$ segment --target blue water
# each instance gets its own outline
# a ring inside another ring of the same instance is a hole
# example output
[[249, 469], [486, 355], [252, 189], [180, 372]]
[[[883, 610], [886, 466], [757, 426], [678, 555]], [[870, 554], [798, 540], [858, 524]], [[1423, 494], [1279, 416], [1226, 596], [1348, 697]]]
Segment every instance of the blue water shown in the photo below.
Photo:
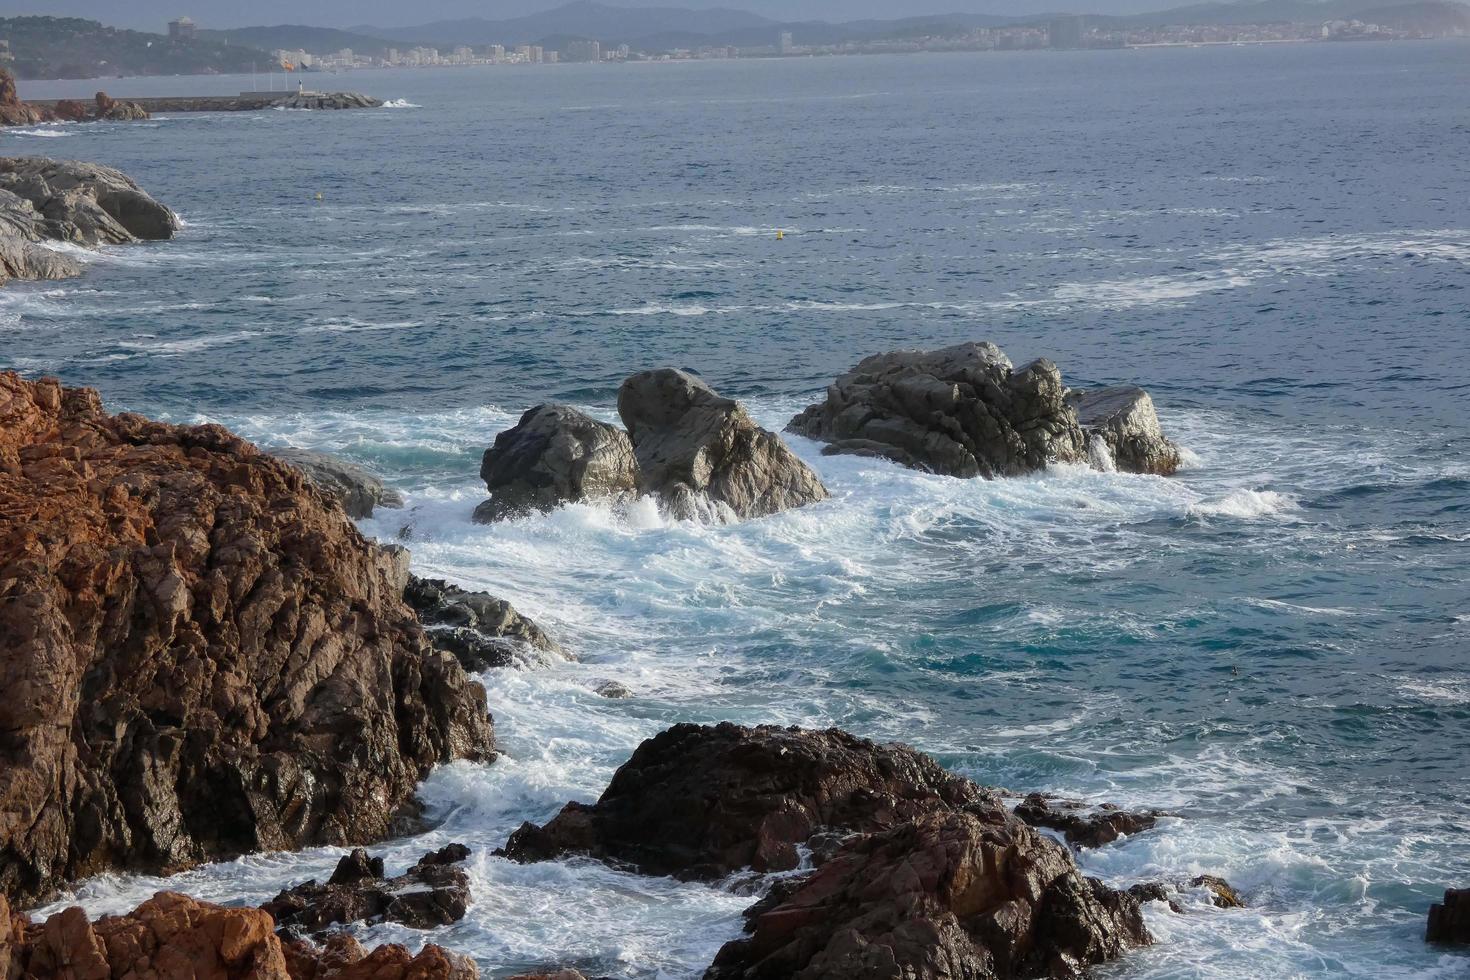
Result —
[[[1087, 870], [1117, 883], [1210, 871], [1242, 888], [1249, 910], [1148, 911], [1159, 944], [1102, 971], [1109, 977], [1467, 976], [1470, 958], [1422, 944], [1423, 913], [1445, 886], [1470, 884], [1470, 525], [1469, 178], [1470, 44], [1429, 42], [364, 73], [324, 80], [406, 103], [380, 112], [177, 116], [143, 124], [42, 127], [0, 134], [3, 152], [76, 156], [122, 166], [189, 223], [176, 242], [107, 252], [77, 282], [12, 286], [0, 294], [0, 364], [100, 387], [109, 404], [184, 421], [221, 420], [261, 442], [335, 450], [380, 470], [410, 501], [363, 527], [384, 539], [407, 533], [418, 569], [505, 595], [576, 651], [582, 662], [484, 676], [507, 757], [489, 767], [449, 765], [421, 789], [446, 824], [427, 837], [390, 845], [390, 867], [450, 838], [471, 841], [476, 906], [433, 940], [474, 953], [492, 976], [555, 963], [627, 978], [698, 976], [749, 900], [727, 889], [628, 876], [585, 862], [518, 867], [487, 856], [516, 824], [597, 793], [639, 740], [678, 720], [784, 721], [906, 740], [984, 782], [1171, 808], [1164, 827], [1082, 858]], [[696, 369], [775, 429], [864, 354], [974, 339], [993, 339], [1018, 360], [1049, 355], [1075, 385], [1135, 381], [1148, 387], [1191, 464], [1173, 480], [1059, 467], [1032, 478], [987, 483], [923, 476], [880, 461], [821, 457], [815, 443], [792, 439], [834, 492], [819, 506], [730, 527], [666, 522], [650, 504], [623, 515], [585, 505], [492, 528], [471, 525], [479, 453], [529, 404], [556, 397], [612, 419], [616, 384], [632, 370], [668, 364]], [[214, 899], [257, 900], [336, 861], [326, 849], [204, 867], [167, 883]], [[131, 907], [160, 881], [109, 875], [73, 895], [95, 912]], [[249, 78], [109, 81], [113, 95], [249, 88]], [[589, 690], [602, 677], [624, 681], [638, 696], [609, 702]], [[31, 96], [90, 94], [87, 82], [34, 84]], [[420, 944], [424, 935], [382, 926], [366, 933]]]

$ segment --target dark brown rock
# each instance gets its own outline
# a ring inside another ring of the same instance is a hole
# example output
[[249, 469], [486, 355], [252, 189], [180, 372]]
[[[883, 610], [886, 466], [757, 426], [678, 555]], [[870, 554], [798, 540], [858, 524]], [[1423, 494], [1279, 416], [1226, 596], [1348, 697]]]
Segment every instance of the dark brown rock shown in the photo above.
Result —
[[1470, 943], [1470, 889], [1446, 890], [1442, 903], [1433, 904], [1429, 910], [1426, 937], [1427, 942], [1462, 944]]
[[456, 864], [470, 854], [465, 845], [453, 844], [425, 856], [401, 876], [384, 879], [382, 859], [372, 858], [361, 848], [342, 858], [326, 885], [312, 880], [287, 888], [262, 907], [282, 930], [319, 935], [332, 925], [360, 922], [371, 924], [390, 921], [424, 930], [457, 922], [465, 915], [470, 898], [468, 875]]
[[20, 100], [14, 76], [6, 69], [0, 66], [0, 125], [28, 125], [55, 119], [54, 113], [44, 109], [26, 104]]
[[1082, 848], [1095, 848], [1152, 828], [1156, 825], [1159, 814], [1154, 811], [1128, 811], [1111, 804], [1090, 805], [1072, 800], [1061, 800], [1039, 793], [1031, 793], [1015, 809], [1016, 815], [1030, 825], [1061, 831], [1069, 843]]
[[498, 434], [493, 445], [484, 455], [480, 474], [492, 496], [475, 510], [475, 519], [483, 523], [551, 510], [566, 503], [586, 500], [616, 502], [632, 496], [637, 492], [637, 469], [632, 444], [624, 431], [564, 405], [543, 404], [526, 411], [516, 426]]
[[404, 594], [405, 601], [418, 615], [435, 647], [456, 657], [466, 670], [477, 672], [486, 669], [533, 663], [549, 659], [573, 659], [534, 622], [519, 614], [508, 602], [482, 592], [470, 592], [442, 580], [421, 578], [410, 575]]
[[723, 519], [760, 517], [826, 499], [829, 494], [813, 470], [791, 451], [779, 436], [757, 426], [738, 402], [721, 397], [701, 380], [683, 371], [664, 369], [639, 373], [626, 379], [619, 389], [618, 408], [637, 456], [639, 491], [658, 497], [668, 512], [677, 519], [711, 516]]
[[104, 92], [99, 91], [95, 97], [95, 118], [101, 120], [124, 121], [146, 120], [150, 118], [149, 112], [137, 102], [115, 100]]
[[1185, 882], [1169, 883], [1155, 881], [1136, 884], [1129, 887], [1126, 891], [1140, 902], [1159, 901], [1168, 904], [1175, 913], [1182, 913], [1184, 909], [1174, 897], [1186, 888], [1207, 890], [1210, 894], [1211, 904], [1220, 909], [1243, 908], [1247, 905], [1239, 894], [1225, 879], [1212, 875], [1199, 875]]
[[769, 726], [749, 728], [726, 723], [714, 727], [680, 724], [644, 742], [615, 776], [596, 805], [570, 803], [544, 828], [525, 823], [506, 844], [505, 855], [524, 863], [569, 854], [585, 854], [631, 866], [644, 873], [713, 880], [747, 866], [759, 871], [789, 870], [799, 866], [798, 846], [820, 829], [867, 831], [886, 828], [921, 813], [996, 799], [968, 780], [946, 772], [926, 756], [900, 745], [883, 746], [837, 730], [815, 731]]
[[53, 110], [57, 118], [62, 121], [75, 122], [82, 122], [88, 120], [89, 114], [86, 105], [74, 100], [64, 99], [57, 102]]
[[298, 473], [218, 426], [180, 427], [103, 411], [96, 392], [0, 373], [0, 632], [0, 733], [0, 892], [28, 902], [71, 880], [110, 869], [164, 872], [243, 852], [365, 842], [384, 835], [429, 768], [454, 758], [493, 759], [493, 737], [484, 694], [453, 658], [434, 650], [404, 602], [393, 563]]
[[747, 923], [748, 937], [723, 946], [705, 980], [935, 980], [1081, 976], [1085, 968], [1150, 942], [1137, 901], [1080, 875], [1067, 850], [996, 807], [970, 811], [931, 812], [881, 832], [857, 836], [811, 875], [788, 887], [778, 901], [753, 907]]

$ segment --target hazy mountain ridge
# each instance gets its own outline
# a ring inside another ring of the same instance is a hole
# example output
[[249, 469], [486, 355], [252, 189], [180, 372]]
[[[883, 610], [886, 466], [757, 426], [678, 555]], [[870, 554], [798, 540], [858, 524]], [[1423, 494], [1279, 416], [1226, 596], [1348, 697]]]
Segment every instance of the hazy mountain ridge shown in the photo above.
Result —
[[95, 21], [75, 17], [20, 16], [0, 18], [0, 36], [9, 40], [14, 59], [11, 69], [21, 79], [86, 78], [116, 76], [248, 72], [256, 62], [263, 67], [270, 57], [262, 51], [207, 37], [176, 41], [165, 35], [110, 27]]

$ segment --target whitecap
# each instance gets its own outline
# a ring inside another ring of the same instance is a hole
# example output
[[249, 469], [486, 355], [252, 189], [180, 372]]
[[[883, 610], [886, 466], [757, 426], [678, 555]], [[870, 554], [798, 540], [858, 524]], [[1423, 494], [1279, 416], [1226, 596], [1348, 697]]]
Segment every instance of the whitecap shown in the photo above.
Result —
[[1224, 496], [1196, 502], [1189, 506], [1188, 513], [1193, 516], [1228, 517], [1247, 519], [1259, 518], [1283, 514], [1297, 509], [1299, 505], [1295, 499], [1283, 493], [1268, 490], [1262, 491], [1242, 488], [1232, 491]]

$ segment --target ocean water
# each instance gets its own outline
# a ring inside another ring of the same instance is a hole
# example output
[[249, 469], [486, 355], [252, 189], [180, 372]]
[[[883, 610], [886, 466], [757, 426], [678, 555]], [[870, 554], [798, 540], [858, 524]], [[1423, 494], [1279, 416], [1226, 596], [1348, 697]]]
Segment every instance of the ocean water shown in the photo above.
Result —
[[[362, 526], [381, 539], [407, 538], [417, 570], [506, 596], [578, 654], [580, 661], [483, 675], [506, 756], [492, 766], [444, 766], [420, 790], [443, 824], [427, 836], [383, 845], [391, 872], [449, 839], [470, 842], [475, 903], [464, 922], [428, 935], [390, 926], [362, 930], [367, 940], [433, 941], [474, 954], [491, 977], [557, 964], [625, 978], [694, 978], [738, 928], [753, 883], [685, 884], [622, 874], [584, 860], [520, 867], [489, 856], [522, 819], [544, 820], [568, 799], [592, 800], [640, 740], [679, 720], [833, 725], [918, 746], [981, 782], [1171, 809], [1161, 828], [1080, 858], [1086, 870], [1117, 884], [1214, 872], [1241, 888], [1249, 909], [1148, 910], [1158, 943], [1098, 972], [1114, 978], [1455, 977], [1470, 975], [1470, 957], [1422, 943], [1425, 910], [1444, 887], [1470, 885], [1470, 411], [1470, 213], [1469, 45], [1431, 42], [367, 73], [314, 79], [396, 100], [383, 112], [208, 115], [0, 132], [0, 150], [95, 159], [125, 168], [189, 222], [178, 240], [92, 256], [85, 278], [0, 291], [0, 365], [99, 387], [112, 408], [228, 424], [260, 442], [333, 450], [382, 472], [409, 500]], [[1018, 360], [1048, 355], [1075, 385], [1139, 382], [1191, 462], [1172, 480], [1058, 466], [1034, 477], [985, 483], [935, 477], [790, 441], [834, 491], [828, 503], [728, 527], [667, 521], [648, 503], [624, 514], [586, 505], [488, 528], [471, 525], [480, 453], [528, 405], [557, 398], [613, 419], [616, 384], [632, 370], [669, 364], [696, 370], [775, 429], [866, 353], [992, 339]], [[287, 883], [328, 873], [341, 851], [325, 849], [212, 864], [168, 880], [103, 875], [64, 897], [96, 913], [124, 910], [164, 885], [224, 902], [264, 901]], [[113, 95], [248, 89], [249, 78], [108, 81]], [[34, 84], [31, 96], [90, 94], [98, 82]], [[590, 690], [602, 678], [623, 681], [636, 696], [610, 702]]]

